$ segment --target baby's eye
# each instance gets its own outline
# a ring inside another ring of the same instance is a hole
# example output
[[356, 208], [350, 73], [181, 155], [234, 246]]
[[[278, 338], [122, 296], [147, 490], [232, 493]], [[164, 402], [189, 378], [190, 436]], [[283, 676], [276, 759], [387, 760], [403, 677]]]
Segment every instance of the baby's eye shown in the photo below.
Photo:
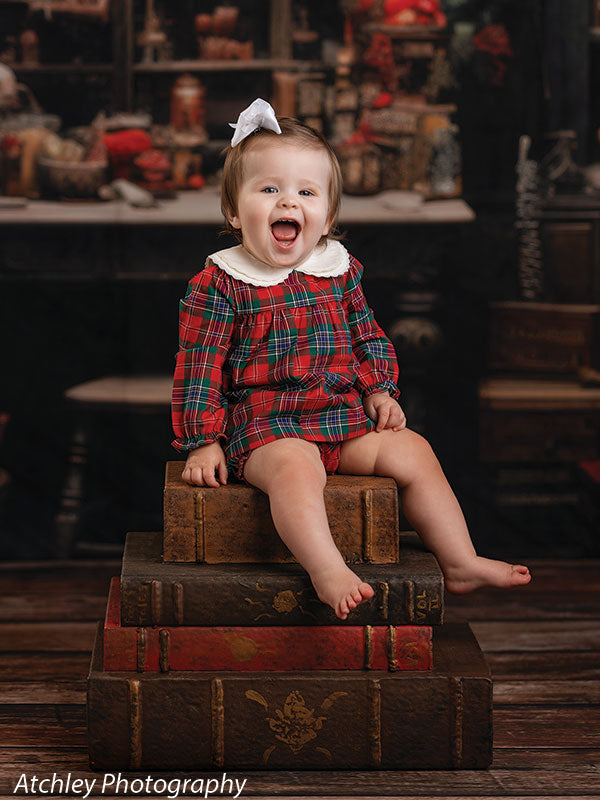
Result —
[[278, 190], [274, 187], [270, 186], [269, 187], [265, 187], [262, 191], [266, 193], [276, 193], [277, 191]]
[[312, 196], [314, 193], [310, 190], [306, 189], [304, 190], [300, 190], [299, 194], [305, 196]]

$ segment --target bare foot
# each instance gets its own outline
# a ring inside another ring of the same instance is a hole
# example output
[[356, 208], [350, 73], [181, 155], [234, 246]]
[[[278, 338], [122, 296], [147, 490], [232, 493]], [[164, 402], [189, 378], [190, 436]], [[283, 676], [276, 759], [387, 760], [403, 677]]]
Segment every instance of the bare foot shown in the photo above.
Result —
[[360, 578], [345, 565], [340, 566], [311, 575], [311, 579], [317, 595], [321, 601], [331, 606], [335, 612], [337, 617], [343, 620], [347, 618], [349, 612], [361, 603], [373, 597], [374, 591], [369, 584], [362, 582]]
[[512, 565], [506, 562], [489, 559], [480, 556], [476, 556], [466, 564], [460, 567], [448, 568], [445, 572], [445, 586], [450, 593], [457, 594], [465, 594], [482, 587], [489, 586], [501, 588], [511, 588], [527, 584], [531, 581], [531, 576], [527, 567], [522, 565]]

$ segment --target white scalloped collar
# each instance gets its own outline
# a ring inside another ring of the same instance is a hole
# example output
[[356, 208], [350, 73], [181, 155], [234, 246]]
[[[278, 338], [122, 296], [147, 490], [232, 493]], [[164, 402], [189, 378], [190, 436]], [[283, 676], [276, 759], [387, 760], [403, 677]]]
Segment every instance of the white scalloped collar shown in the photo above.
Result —
[[219, 251], [209, 256], [210, 260], [230, 276], [245, 283], [257, 286], [269, 286], [276, 285], [284, 281], [293, 270], [320, 277], [329, 277], [338, 276], [346, 272], [349, 268], [349, 255], [346, 249], [340, 242], [333, 240], [327, 240], [324, 245], [317, 246], [307, 259], [295, 268], [289, 267], [277, 268], [266, 265], [247, 252], [242, 245], [236, 246]]

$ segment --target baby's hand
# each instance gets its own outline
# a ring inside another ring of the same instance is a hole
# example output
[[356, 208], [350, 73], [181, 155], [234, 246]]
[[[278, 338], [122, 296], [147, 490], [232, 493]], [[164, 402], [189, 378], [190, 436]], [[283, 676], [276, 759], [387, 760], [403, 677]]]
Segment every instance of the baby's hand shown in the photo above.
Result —
[[215, 475], [216, 470], [221, 484], [227, 484], [227, 472], [225, 455], [219, 443], [216, 441], [210, 444], [204, 445], [189, 452], [184, 470], [182, 474], [182, 479], [192, 485], [217, 487], [220, 485]]
[[365, 398], [363, 402], [366, 414], [376, 423], [376, 433], [390, 427], [393, 431], [400, 431], [406, 427], [406, 418], [402, 409], [398, 403], [386, 392], [376, 393]]

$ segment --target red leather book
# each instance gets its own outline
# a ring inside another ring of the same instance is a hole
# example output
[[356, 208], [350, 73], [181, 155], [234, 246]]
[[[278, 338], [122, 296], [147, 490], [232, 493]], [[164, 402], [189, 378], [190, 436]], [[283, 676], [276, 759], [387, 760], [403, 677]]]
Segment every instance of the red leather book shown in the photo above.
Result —
[[120, 621], [120, 578], [112, 578], [104, 627], [104, 671], [201, 671], [205, 670], [240, 671], [385, 670], [429, 670], [433, 667], [432, 626], [344, 626], [212, 627], [189, 626], [167, 627], [123, 627]]

